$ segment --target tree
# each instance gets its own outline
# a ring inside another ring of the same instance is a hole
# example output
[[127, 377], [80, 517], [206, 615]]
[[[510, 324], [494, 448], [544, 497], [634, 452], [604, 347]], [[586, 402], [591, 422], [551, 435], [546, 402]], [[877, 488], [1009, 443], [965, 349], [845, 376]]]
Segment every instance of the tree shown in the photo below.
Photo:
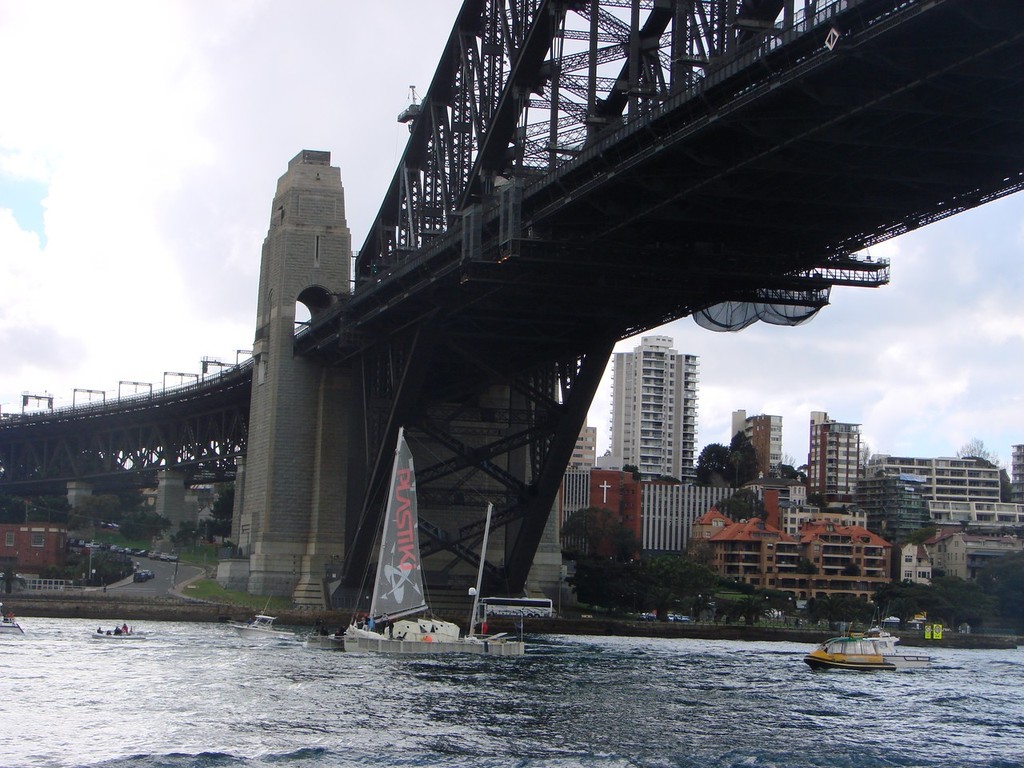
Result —
[[642, 580], [640, 563], [636, 562], [625, 563], [605, 558], [587, 558], [577, 560], [574, 574], [568, 581], [580, 603], [603, 607], [614, 610], [638, 610], [642, 607], [646, 590]]
[[0, 494], [0, 523], [49, 522], [66, 522], [69, 508], [66, 497], [62, 496], [41, 496], [23, 497]]
[[799, 562], [796, 569], [797, 572], [803, 574], [808, 574], [812, 575], [818, 573], [818, 569], [808, 557], [802, 557]]
[[768, 608], [768, 603], [762, 594], [752, 594], [742, 597], [736, 604], [736, 610], [739, 615], [743, 617], [746, 625], [752, 625], [763, 616]]
[[227, 537], [231, 535], [235, 492], [235, 484], [226, 484], [219, 492], [211, 508], [212, 519], [207, 521], [207, 532], [210, 538], [216, 536]]
[[567, 550], [578, 555], [601, 556], [612, 557], [623, 562], [631, 560], [640, 548], [640, 544], [632, 530], [626, 527], [618, 516], [608, 509], [590, 506], [573, 513], [562, 528], [561, 535]]
[[793, 465], [785, 463], [780, 463], [777, 470], [778, 476], [783, 479], [788, 479], [795, 480], [802, 484], [806, 484], [807, 478], [806, 473], [794, 467]]
[[1000, 466], [999, 458], [997, 454], [986, 449], [983, 441], [977, 438], [972, 438], [959, 449], [957, 453], [957, 458], [969, 458], [980, 459], [990, 468], [996, 468]]
[[947, 626], [955, 627], [964, 622], [977, 626], [983, 624], [985, 617], [994, 614], [998, 602], [996, 598], [985, 593], [977, 582], [969, 581], [953, 576], [945, 576], [932, 579], [932, 602], [927, 608], [929, 615], [943, 619]]
[[934, 535], [938, 530], [937, 526], [931, 525], [926, 526], [911, 532], [906, 537], [906, 543], [916, 544], [918, 545], [922, 544]]
[[68, 518], [68, 527], [72, 530], [80, 530], [88, 528], [94, 528], [105, 522], [118, 522], [123, 518], [121, 500], [116, 494], [103, 494], [84, 497], [76, 504]]
[[730, 467], [729, 459], [730, 453], [728, 446], [717, 443], [705, 445], [698, 458], [695, 470], [697, 482], [701, 484], [721, 487], [729, 485]]
[[667, 620], [670, 608], [682, 605], [689, 605], [697, 595], [709, 593], [717, 581], [715, 574], [706, 567], [683, 557], [672, 555], [664, 555], [647, 559], [642, 564], [643, 583], [647, 585], [644, 603], [655, 608], [660, 619]]
[[757, 517], [764, 515], [764, 505], [753, 490], [746, 488], [739, 490], [730, 497], [719, 501], [716, 506], [720, 512], [735, 521]]
[[11, 594], [15, 585], [25, 586], [25, 580], [16, 574], [12, 557], [11, 561], [6, 565], [3, 573], [1, 574], [4, 591], [7, 594]]
[[120, 523], [120, 530], [123, 537], [132, 540], [151, 540], [159, 536], [172, 525], [170, 520], [154, 512], [141, 510], [127, 514]]
[[997, 601], [999, 612], [1002, 620], [1019, 631], [1024, 630], [1024, 553], [1017, 553], [993, 559], [979, 574], [978, 584]]
[[198, 539], [200, 534], [198, 526], [194, 522], [186, 521], [180, 521], [178, 531], [172, 535], [171, 540], [179, 548], [194, 546]]
[[858, 622], [866, 624], [870, 622], [874, 611], [873, 606], [866, 601], [848, 594], [827, 594], [812, 599], [809, 603], [809, 611], [812, 619], [816, 621], [825, 620], [830, 626], [836, 622], [844, 622], [849, 623]]
[[750, 439], [742, 432], [737, 432], [733, 437], [729, 449], [729, 465], [733, 473], [732, 477], [735, 486], [739, 487], [752, 480], [756, 479], [758, 472], [756, 451]]

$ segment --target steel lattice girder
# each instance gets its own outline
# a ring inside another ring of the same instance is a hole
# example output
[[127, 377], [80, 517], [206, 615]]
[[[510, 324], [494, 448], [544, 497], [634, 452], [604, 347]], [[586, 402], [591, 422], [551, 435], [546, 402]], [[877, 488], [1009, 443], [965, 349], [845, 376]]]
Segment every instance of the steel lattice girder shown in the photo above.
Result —
[[247, 441], [252, 369], [245, 366], [208, 382], [153, 395], [81, 408], [71, 408], [49, 414], [7, 419], [0, 429], [0, 487], [28, 492], [40, 489], [63, 491], [62, 484], [70, 480], [90, 480], [99, 486], [124, 484], [153, 485], [157, 469], [178, 469], [186, 473], [190, 482], [210, 482], [233, 478], [236, 457], [244, 453]]

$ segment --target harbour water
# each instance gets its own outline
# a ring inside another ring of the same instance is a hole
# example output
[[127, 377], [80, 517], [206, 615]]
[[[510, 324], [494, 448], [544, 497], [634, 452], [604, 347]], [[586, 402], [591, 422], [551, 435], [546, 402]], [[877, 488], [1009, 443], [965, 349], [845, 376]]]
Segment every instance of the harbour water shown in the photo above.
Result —
[[944, 766], [1024, 767], [1024, 650], [935, 650], [932, 668], [896, 673], [812, 672], [801, 659], [813, 646], [758, 642], [556, 636], [532, 636], [526, 658], [394, 658], [305, 648], [300, 627], [292, 640], [247, 641], [220, 624], [145, 623], [146, 641], [104, 641], [91, 638], [97, 627], [121, 623], [22, 617], [25, 636], [0, 636], [0, 767], [165, 768], [383, 766], [651, 767]]

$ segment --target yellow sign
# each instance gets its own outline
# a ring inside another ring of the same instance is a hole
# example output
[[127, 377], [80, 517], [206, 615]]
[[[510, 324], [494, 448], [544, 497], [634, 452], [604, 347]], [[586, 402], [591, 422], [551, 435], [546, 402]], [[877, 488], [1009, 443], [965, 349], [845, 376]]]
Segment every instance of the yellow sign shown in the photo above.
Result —
[[932, 639], [938, 640], [942, 639], [943, 629], [941, 624], [935, 624], [932, 629]]
[[924, 624], [924, 639], [928, 639], [928, 640], [932, 639], [932, 624]]

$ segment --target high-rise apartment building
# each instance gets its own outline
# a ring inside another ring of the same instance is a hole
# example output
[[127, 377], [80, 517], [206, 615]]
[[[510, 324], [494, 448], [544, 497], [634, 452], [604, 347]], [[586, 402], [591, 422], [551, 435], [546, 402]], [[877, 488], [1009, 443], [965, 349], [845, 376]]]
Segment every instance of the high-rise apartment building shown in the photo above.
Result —
[[782, 416], [763, 414], [747, 417], [745, 409], [732, 412], [732, 428], [730, 440], [741, 431], [750, 441], [755, 451], [757, 471], [760, 477], [774, 476], [782, 462]]
[[826, 503], [848, 504], [853, 502], [857, 481], [859, 477], [860, 441], [860, 425], [829, 420], [827, 412], [811, 412], [808, 466], [808, 494], [821, 494]]
[[998, 503], [1000, 499], [1000, 470], [996, 467], [983, 466], [976, 459], [955, 457], [933, 458], [898, 457], [882, 454], [874, 454], [868, 461], [866, 469], [867, 476], [900, 474], [921, 476], [923, 484], [922, 492], [929, 501], [940, 502], [981, 502]]
[[866, 512], [868, 529], [890, 541], [903, 542], [914, 532], [931, 523], [928, 479], [924, 475], [901, 471], [897, 468], [869, 464], [857, 487], [856, 497], [858, 506]]
[[578, 438], [571, 458], [568, 467], [574, 469], [589, 469], [594, 467], [596, 463], [597, 431], [596, 427], [584, 426]]
[[679, 353], [672, 348], [673, 339], [663, 336], [646, 336], [632, 352], [616, 353], [613, 358], [612, 429], [612, 453], [621, 458], [623, 466], [636, 466], [644, 480], [667, 476], [689, 483], [695, 479], [694, 459], [696, 446], [698, 357]]
[[1024, 504], [1024, 444], [1012, 445], [1011, 470], [1011, 500], [1013, 503]]

